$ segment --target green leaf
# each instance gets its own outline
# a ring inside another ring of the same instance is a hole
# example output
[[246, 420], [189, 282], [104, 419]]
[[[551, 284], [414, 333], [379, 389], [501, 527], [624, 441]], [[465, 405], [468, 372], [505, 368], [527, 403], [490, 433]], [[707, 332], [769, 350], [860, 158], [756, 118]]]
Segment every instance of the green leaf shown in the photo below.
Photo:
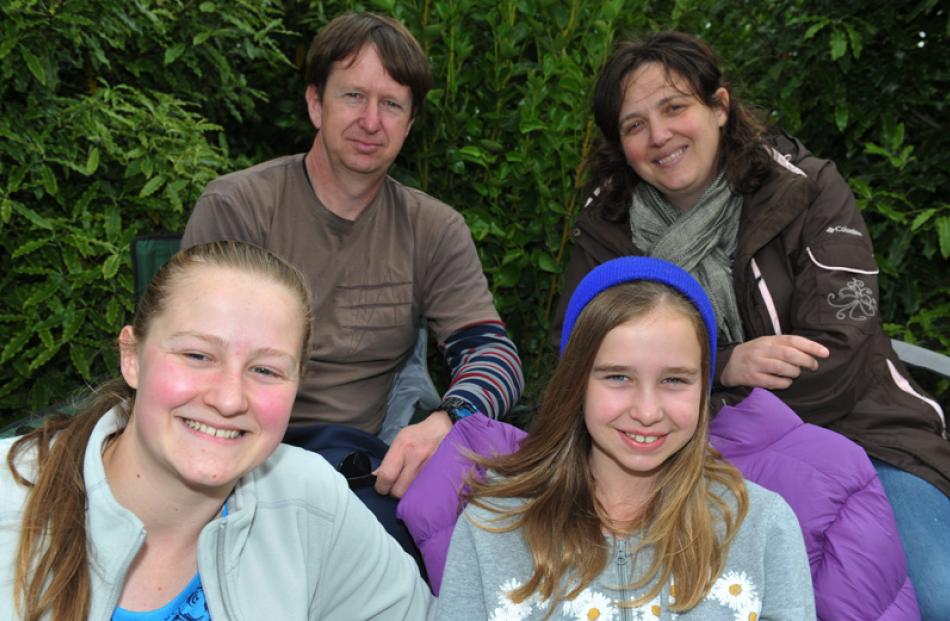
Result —
[[42, 184], [48, 195], [55, 196], [58, 192], [58, 184], [55, 176], [52, 170], [44, 164], [40, 169]]
[[47, 363], [59, 350], [59, 346], [53, 345], [48, 347], [41, 351], [30, 363], [28, 367], [29, 371], [34, 371]]
[[144, 185], [139, 194], [139, 197], [146, 197], [156, 192], [165, 182], [165, 177], [162, 175], [158, 175], [153, 177]]
[[8, 223], [12, 216], [13, 206], [13, 202], [5, 197], [0, 203], [0, 220], [4, 223]]
[[70, 345], [69, 352], [70, 359], [73, 365], [79, 372], [83, 379], [88, 380], [92, 380], [91, 363], [94, 358], [94, 351], [74, 343]]
[[62, 256], [63, 262], [67, 269], [67, 274], [77, 274], [83, 270], [83, 267], [76, 249], [71, 247], [65, 247], [62, 252]]
[[78, 332], [85, 318], [85, 309], [76, 310], [72, 303], [71, 303], [64, 313], [63, 320], [63, 330], [61, 342], [65, 343], [71, 341]]
[[875, 209], [890, 220], [894, 222], [906, 222], [906, 215], [886, 202], [882, 201], [877, 201], [873, 204]]
[[849, 111], [846, 102], [839, 102], [835, 108], [835, 122], [838, 130], [843, 133], [847, 127], [849, 116]]
[[34, 224], [36, 226], [48, 230], [53, 230], [52, 224], [45, 218], [31, 209], [19, 203], [13, 202], [12, 205], [14, 210]]
[[853, 56], [856, 60], [860, 58], [862, 47], [862, 39], [860, 33], [852, 26], [849, 23], [846, 27]]
[[936, 213], [937, 209], [935, 208], [931, 208], [925, 210], [916, 216], [913, 221], [911, 225], [911, 230], [915, 231], [921, 227], [924, 224]]
[[8, 36], [4, 40], [0, 41], [0, 61], [4, 58], [15, 48], [18, 43], [18, 38], [15, 36]]
[[107, 304], [105, 316], [107, 323], [111, 326], [115, 326], [118, 322], [119, 314], [121, 310], [120, 306], [116, 298], [112, 297]]
[[938, 236], [941, 254], [945, 259], [950, 257], [950, 216], [942, 216], [936, 221], [936, 225]]
[[887, 150], [880, 146], [873, 143], [865, 143], [865, 153], [883, 156], [889, 158], [891, 157], [891, 153]]
[[0, 355], [0, 364], [4, 363], [20, 352], [32, 336], [33, 332], [32, 327], [27, 327], [9, 340]]
[[45, 246], [50, 242], [50, 238], [44, 238], [31, 241], [24, 244], [17, 248], [11, 255], [12, 258], [17, 258], [31, 253]]
[[807, 29], [804, 35], [804, 40], [810, 39], [828, 24], [828, 20], [826, 18], [822, 18], [817, 22]]
[[59, 284], [56, 282], [47, 282], [37, 287], [36, 287], [32, 294], [23, 302], [23, 308], [26, 309], [37, 305], [43, 302], [53, 295], [59, 288]]
[[[118, 254], [111, 254], [104, 262], [102, 266], [102, 274], [105, 279], [112, 279], [117, 273], [121, 260], [121, 256]], [[114, 298], [110, 298], [110, 302], [114, 301]]]
[[542, 130], [546, 129], [546, 124], [540, 121], [536, 120], [525, 120], [521, 125], [520, 130], [522, 134], [527, 134], [533, 131]]
[[214, 12], [216, 8], [214, 3], [209, 1], [204, 1], [199, 6], [199, 10], [204, 13], [209, 13]]
[[48, 327], [42, 326], [37, 329], [37, 333], [43, 345], [48, 349], [53, 348], [55, 341], [51, 331]]
[[538, 256], [538, 267], [544, 271], [550, 273], [554, 273], [556, 274], [561, 272], [560, 266], [557, 263], [548, 253], [540, 253]]
[[121, 232], [122, 223], [120, 213], [118, 207], [115, 205], [110, 205], [104, 209], [104, 226], [107, 240], [117, 239]]
[[26, 46], [20, 48], [21, 55], [28, 68], [38, 82], [46, 86], [46, 73], [40, 61]]
[[89, 152], [85, 168], [85, 174], [89, 176], [95, 173], [98, 168], [100, 160], [100, 153], [98, 147], [92, 147]]
[[847, 41], [845, 33], [839, 30], [834, 30], [830, 39], [830, 47], [831, 59], [836, 61], [846, 53], [847, 49]]
[[164, 65], [170, 65], [182, 55], [186, 49], [185, 45], [181, 42], [166, 49], [164, 57]]

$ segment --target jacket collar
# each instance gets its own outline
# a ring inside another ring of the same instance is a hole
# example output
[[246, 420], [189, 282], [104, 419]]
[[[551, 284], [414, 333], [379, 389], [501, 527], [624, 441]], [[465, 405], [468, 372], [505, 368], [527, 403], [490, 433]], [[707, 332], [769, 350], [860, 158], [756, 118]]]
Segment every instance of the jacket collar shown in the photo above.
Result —
[[754, 388], [746, 399], [735, 405], [724, 405], [713, 419], [710, 426], [710, 440], [714, 447], [729, 458], [768, 451], [770, 445], [789, 434], [794, 429], [804, 424], [796, 414], [774, 394], [761, 388]]
[[[89, 565], [94, 581], [100, 583], [101, 588], [93, 588], [93, 610], [114, 608], [117, 604], [126, 575], [145, 541], [147, 534], [141, 519], [116, 501], [106, 478], [102, 456], [106, 441], [115, 433], [124, 428], [126, 419], [117, 406], [102, 416], [95, 426], [88, 442], [84, 458], [83, 476], [87, 495], [86, 530], [89, 552]], [[225, 564], [216, 573], [223, 576], [238, 562], [246, 542], [256, 508], [255, 482], [258, 468], [240, 479], [228, 502], [228, 517], [212, 519], [203, 529], [199, 538], [199, 564], [203, 555], [215, 550], [213, 562]], [[220, 529], [226, 529], [228, 545], [221, 548], [214, 544], [214, 536]], [[202, 582], [211, 577], [203, 575]]]
[[819, 189], [816, 183], [795, 167], [785, 163], [782, 155], [773, 150], [773, 156], [776, 160], [768, 177], [762, 187], [756, 192], [745, 197], [738, 235], [739, 242], [735, 261], [736, 265], [744, 264], [747, 260], [778, 235], [784, 231], [809, 208], [819, 193]]
[[[771, 150], [775, 162], [769, 175], [760, 189], [754, 193], [744, 196], [743, 206], [738, 235], [739, 240], [735, 265], [741, 265], [783, 231], [811, 205], [819, 193], [817, 184], [772, 147], [765, 147]], [[603, 217], [602, 211], [592, 204], [588, 204], [578, 216], [573, 233], [577, 243], [583, 244], [600, 263], [616, 256], [642, 255], [643, 251], [632, 244], [629, 220], [625, 218], [622, 223], [610, 222]], [[585, 237], [581, 232], [588, 233]]]

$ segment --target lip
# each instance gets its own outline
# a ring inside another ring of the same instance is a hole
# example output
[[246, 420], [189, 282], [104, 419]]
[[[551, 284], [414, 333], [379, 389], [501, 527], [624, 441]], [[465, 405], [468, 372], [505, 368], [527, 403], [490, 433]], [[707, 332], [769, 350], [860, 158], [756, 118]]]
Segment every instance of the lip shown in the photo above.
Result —
[[[660, 157], [656, 158], [652, 161], [653, 164], [661, 168], [666, 168], [674, 166], [680, 162], [685, 156], [688, 150], [688, 145], [683, 145], [671, 150]], [[673, 157], [668, 161], [662, 163], [662, 160]]]
[[[629, 447], [635, 450], [642, 451], [652, 451], [662, 446], [666, 441], [669, 433], [664, 433], [660, 434], [656, 432], [625, 431], [617, 429], [617, 432], [623, 442]], [[654, 441], [646, 443], [638, 442], [627, 434], [629, 433], [635, 435], [655, 437]]]
[[[185, 431], [196, 437], [201, 438], [202, 440], [226, 444], [233, 444], [239, 442], [247, 436], [247, 430], [241, 429], [235, 427], [212, 424], [196, 419], [185, 417], [179, 417], [178, 419]], [[202, 431], [194, 429], [188, 425], [188, 421], [225, 431], [236, 431], [240, 432], [238, 436], [233, 438], [228, 438], [210, 435]]]
[[373, 142], [369, 142], [365, 141], [355, 138], [349, 138], [350, 142], [354, 145], [357, 150], [366, 153], [375, 151], [381, 149], [383, 145]]

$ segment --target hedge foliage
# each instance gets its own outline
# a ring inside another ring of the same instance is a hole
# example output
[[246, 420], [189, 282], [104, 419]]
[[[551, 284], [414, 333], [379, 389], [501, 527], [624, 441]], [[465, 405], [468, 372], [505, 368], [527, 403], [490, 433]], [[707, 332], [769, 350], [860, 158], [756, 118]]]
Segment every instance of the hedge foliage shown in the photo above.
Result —
[[[717, 49], [737, 94], [761, 105], [777, 124], [798, 135], [815, 152], [835, 160], [852, 185], [875, 239], [882, 274], [883, 312], [892, 335], [950, 352], [950, 238], [948, 102], [950, 19], [938, 0], [898, 3], [786, 0], [760, 1], [536, 0], [378, 0], [374, 2], [245, 0], [191, 2], [182, 0], [0, 0], [0, 331], [0, 417], [41, 408], [115, 371], [114, 337], [133, 311], [129, 241], [134, 234], [182, 230], [191, 205], [212, 177], [273, 156], [307, 149], [313, 136], [303, 106], [301, 68], [309, 38], [331, 17], [347, 9], [371, 9], [396, 15], [417, 35], [433, 64], [436, 82], [393, 175], [450, 203], [464, 214], [473, 232], [501, 312], [520, 347], [528, 369], [530, 401], [554, 361], [547, 330], [568, 255], [571, 223], [584, 199], [582, 162], [596, 135], [589, 110], [590, 84], [616, 36], [660, 28], [679, 28], [705, 37]], [[945, 392], [947, 383], [931, 382], [930, 389]]]

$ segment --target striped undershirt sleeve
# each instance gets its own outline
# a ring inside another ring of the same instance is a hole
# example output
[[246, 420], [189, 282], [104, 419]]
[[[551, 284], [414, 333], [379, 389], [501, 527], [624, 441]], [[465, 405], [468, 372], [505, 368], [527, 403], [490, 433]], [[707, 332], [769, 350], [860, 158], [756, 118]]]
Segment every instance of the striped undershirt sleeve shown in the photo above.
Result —
[[503, 324], [495, 320], [471, 325], [454, 332], [445, 342], [443, 350], [447, 362], [451, 369], [452, 380], [445, 397], [459, 397], [473, 405], [479, 411], [492, 418], [504, 418], [514, 404], [519, 400], [523, 390], [524, 380], [521, 361], [515, 346], [509, 337]]

